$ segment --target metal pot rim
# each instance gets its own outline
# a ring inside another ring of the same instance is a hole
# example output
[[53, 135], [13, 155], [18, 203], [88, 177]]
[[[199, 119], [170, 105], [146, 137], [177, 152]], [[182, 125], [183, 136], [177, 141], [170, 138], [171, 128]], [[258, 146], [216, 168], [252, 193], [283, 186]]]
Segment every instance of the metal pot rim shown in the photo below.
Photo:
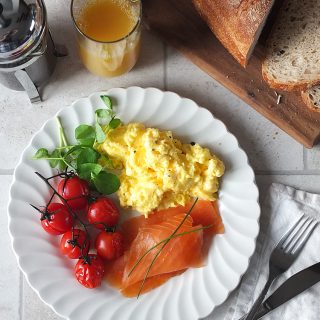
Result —
[[34, 62], [47, 51], [47, 41], [46, 37], [47, 29], [46, 25], [43, 29], [39, 38], [35, 44], [33, 50], [22, 55], [15, 59], [9, 60], [0, 61], [0, 71], [5, 71], [11, 69], [11, 71], [18, 69], [24, 68], [28, 66]]
[[35, 61], [32, 55], [37, 54], [37, 50], [39, 50], [41, 44], [44, 38], [48, 28], [47, 25], [47, 15], [46, 8], [42, 0], [37, 0], [41, 6], [42, 10], [42, 25], [38, 36], [35, 40], [31, 37], [21, 46], [12, 51], [5, 54], [0, 54], [0, 70], [3, 68], [7, 68], [15, 64], [21, 68], [21, 64], [25, 64], [27, 61], [31, 60]]

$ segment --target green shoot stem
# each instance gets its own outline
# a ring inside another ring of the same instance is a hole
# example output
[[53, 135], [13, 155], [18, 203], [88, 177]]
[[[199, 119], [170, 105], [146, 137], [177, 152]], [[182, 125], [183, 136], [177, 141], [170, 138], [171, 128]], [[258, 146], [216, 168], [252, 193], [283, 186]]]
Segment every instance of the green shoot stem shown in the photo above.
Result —
[[57, 158], [49, 157], [42, 157], [41, 160], [63, 160], [63, 158], [61, 157]]
[[60, 159], [65, 163], [66, 166], [72, 168], [75, 172], [76, 170], [76, 168], [74, 167], [63, 158]]
[[59, 130], [60, 146], [61, 147], [63, 147], [68, 145], [66, 137], [59, 117], [56, 117], [56, 120], [58, 124]]
[[71, 164], [66, 161], [64, 157], [61, 158], [61, 159], [64, 163], [66, 166], [71, 168], [75, 171], [76, 171], [76, 167], [75, 169]]
[[63, 150], [74, 147], [71, 145], [67, 145], [65, 146], [58, 147], [55, 149], [59, 150]]
[[71, 164], [66, 161], [64, 157], [53, 158], [53, 157], [44, 157], [40, 159], [43, 160], [56, 160], [63, 161], [66, 166], [71, 168], [76, 171], [76, 170]]
[[[99, 124], [98, 117], [97, 113], [96, 115], [95, 113], [95, 118], [96, 124]], [[97, 143], [97, 138], [95, 134], [95, 139], [93, 145], [94, 147]], [[95, 129], [96, 131], [96, 126]]]

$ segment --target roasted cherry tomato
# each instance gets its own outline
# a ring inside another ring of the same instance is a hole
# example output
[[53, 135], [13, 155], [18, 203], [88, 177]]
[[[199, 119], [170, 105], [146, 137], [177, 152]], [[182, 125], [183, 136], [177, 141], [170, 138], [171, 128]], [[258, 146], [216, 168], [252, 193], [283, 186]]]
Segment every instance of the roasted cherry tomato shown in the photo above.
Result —
[[[108, 227], [113, 227], [118, 223], [119, 217], [119, 211], [111, 199], [104, 197], [99, 197], [97, 200], [90, 204], [88, 211], [87, 216], [89, 223], [94, 224], [94, 226], [100, 229], [105, 229], [106, 225]], [[104, 223], [102, 224], [98, 224], [99, 222]]]
[[79, 259], [75, 266], [74, 271], [76, 277], [80, 284], [88, 288], [94, 288], [100, 286], [105, 272], [104, 264], [101, 258], [95, 254], [89, 254], [87, 259]]
[[95, 247], [97, 251], [98, 255], [104, 259], [111, 260], [113, 260], [121, 256], [124, 252], [124, 238], [122, 234], [118, 231], [112, 232], [101, 231], [98, 235], [95, 241]]
[[73, 224], [73, 218], [66, 206], [61, 203], [50, 203], [47, 208], [46, 212], [43, 212], [41, 219], [41, 223], [44, 230], [49, 233], [55, 235], [63, 234], [72, 228]]
[[85, 209], [88, 203], [89, 185], [87, 181], [81, 179], [77, 176], [73, 176], [71, 177], [65, 178], [60, 181], [58, 185], [58, 192], [67, 202], [71, 209], [76, 210], [80, 210]]
[[71, 259], [79, 259], [82, 255], [85, 256], [88, 254], [90, 247], [90, 242], [89, 237], [86, 237], [86, 232], [82, 230], [75, 228], [75, 229], [67, 231], [62, 237], [60, 243], [60, 249], [62, 253]]

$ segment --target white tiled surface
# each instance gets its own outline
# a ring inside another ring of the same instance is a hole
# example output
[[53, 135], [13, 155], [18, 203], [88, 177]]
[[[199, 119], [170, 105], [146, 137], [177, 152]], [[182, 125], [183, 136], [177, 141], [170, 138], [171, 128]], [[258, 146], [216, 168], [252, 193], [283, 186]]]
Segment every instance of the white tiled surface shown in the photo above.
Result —
[[0, 176], [0, 246], [1, 250], [0, 275], [1, 273], [0, 282], [0, 319], [16, 320], [20, 319], [21, 298], [20, 295], [20, 286], [22, 279], [13, 253], [11, 249], [11, 243], [8, 234], [6, 207], [7, 205], [9, 194], [9, 188], [12, 178], [11, 176]]
[[306, 149], [304, 154], [305, 158], [305, 165], [307, 169], [312, 170], [312, 169], [316, 170], [320, 168], [320, 145], [318, 145], [313, 148], [313, 149], [307, 151]]
[[23, 281], [22, 286], [23, 296], [21, 304], [21, 319], [44, 320], [61, 320], [62, 318], [54, 313], [51, 309], [38, 298], [37, 294], [32, 290], [24, 278]]
[[[29, 287], [18, 270], [15, 258], [10, 249], [10, 241], [7, 232], [7, 222], [6, 209], [11, 175], [22, 151], [35, 131], [39, 129], [45, 120], [53, 116], [60, 108], [68, 106], [73, 100], [96, 91], [119, 86], [123, 87], [134, 85], [145, 87], [151, 86], [174, 91], [182, 95], [193, 99], [223, 121], [232, 133], [236, 135], [241, 145], [248, 154], [249, 159], [257, 174], [257, 181], [262, 198], [271, 182], [280, 182], [310, 191], [320, 193], [320, 146], [316, 147], [312, 150], [306, 150], [300, 145], [224, 88], [217, 83], [171, 48], [166, 47], [162, 42], [147, 32], [143, 33], [143, 45], [140, 59], [134, 70], [127, 75], [114, 79], [102, 79], [92, 76], [82, 67], [76, 53], [72, 27], [69, 15], [69, 1], [46, 0], [50, 25], [55, 40], [68, 46], [69, 56], [60, 60], [54, 74], [44, 92], [45, 102], [32, 106], [24, 93], [11, 92], [0, 85], [0, 241], [2, 256], [0, 260], [0, 320], [60, 320], [37, 296]], [[225, 311], [222, 305], [207, 319], [220, 319]]]

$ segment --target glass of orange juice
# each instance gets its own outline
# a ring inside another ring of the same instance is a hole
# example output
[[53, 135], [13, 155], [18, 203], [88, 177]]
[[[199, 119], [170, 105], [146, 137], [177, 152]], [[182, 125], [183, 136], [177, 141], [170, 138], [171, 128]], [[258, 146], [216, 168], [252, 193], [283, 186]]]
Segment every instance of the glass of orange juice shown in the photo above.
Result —
[[127, 72], [134, 66], [138, 58], [140, 49], [141, 17], [141, 0], [72, 0], [71, 5], [71, 13], [77, 32], [77, 40], [80, 56], [83, 63], [90, 72], [97, 75], [107, 77], [113, 77], [118, 76]]

